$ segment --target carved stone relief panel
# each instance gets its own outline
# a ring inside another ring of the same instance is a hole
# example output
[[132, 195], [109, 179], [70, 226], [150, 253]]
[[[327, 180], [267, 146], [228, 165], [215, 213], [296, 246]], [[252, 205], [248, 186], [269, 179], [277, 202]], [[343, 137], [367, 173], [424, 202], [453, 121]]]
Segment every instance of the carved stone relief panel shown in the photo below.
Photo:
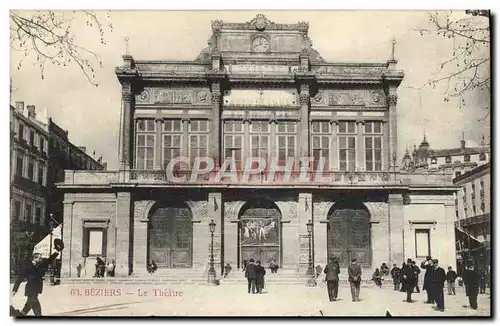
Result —
[[226, 201], [228, 202], [224, 202], [224, 220], [226, 221], [233, 220], [237, 220], [239, 212], [242, 206], [244, 205], [245, 201]]
[[298, 218], [298, 205], [297, 201], [292, 200], [289, 200], [285, 201], [277, 201], [275, 202], [281, 211], [283, 220], [297, 220]]
[[386, 102], [385, 93], [381, 90], [362, 90], [319, 90], [311, 100], [313, 106], [385, 106]]
[[208, 218], [208, 205], [207, 201], [203, 200], [201, 201], [186, 201], [186, 204], [190, 207], [192, 214], [194, 220], [202, 219], [204, 218]]
[[145, 88], [140, 94], [136, 95], [136, 102], [138, 105], [143, 104], [153, 104], [157, 103], [166, 104], [200, 104], [198, 105], [210, 104], [210, 90], [207, 88], [194, 88], [178, 89], [156, 88]]
[[147, 216], [145, 216], [145, 210], [149, 203], [153, 202], [155, 201], [145, 200], [134, 201], [134, 219], [138, 219], [139, 220], [147, 218]]
[[365, 206], [369, 209], [371, 215], [371, 219], [380, 221], [381, 220], [387, 220], [388, 218], [388, 204], [384, 202], [364, 202]]

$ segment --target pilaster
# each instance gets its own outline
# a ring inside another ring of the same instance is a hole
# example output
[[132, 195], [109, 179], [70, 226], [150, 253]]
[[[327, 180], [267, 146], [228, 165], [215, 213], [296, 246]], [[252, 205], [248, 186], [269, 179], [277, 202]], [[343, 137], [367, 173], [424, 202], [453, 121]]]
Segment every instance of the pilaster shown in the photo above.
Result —
[[330, 168], [331, 171], [337, 171], [339, 170], [338, 151], [337, 136], [337, 132], [339, 123], [337, 120], [332, 120], [330, 121], [332, 130], [331, 145], [330, 150], [331, 155]]
[[211, 101], [212, 99], [212, 113], [211, 128], [210, 130], [211, 134], [211, 138], [209, 146], [211, 151], [210, 155], [214, 160], [214, 164], [219, 167], [221, 163], [221, 158], [220, 145], [221, 141], [220, 126], [221, 122], [220, 115], [221, 100], [222, 98], [221, 94], [220, 83], [213, 83], [212, 86]]
[[365, 162], [365, 145], [363, 136], [363, 132], [365, 123], [365, 121], [357, 121], [356, 124], [357, 124], [356, 151], [356, 170], [359, 171], [365, 171], [366, 167]]
[[155, 157], [155, 161], [154, 165], [156, 170], [161, 170], [163, 165], [162, 158], [163, 157], [162, 152], [162, 145], [163, 141], [162, 137], [163, 119], [159, 117], [158, 116], [155, 120], [156, 128], [156, 132], [155, 153], [156, 151]]
[[63, 204], [64, 208], [63, 215], [63, 229], [62, 231], [63, 241], [65, 245], [65, 249], [61, 255], [61, 278], [67, 278], [76, 276], [76, 265], [72, 264], [72, 260], [77, 260], [81, 255], [81, 248], [76, 248], [76, 246], [73, 242], [74, 239], [82, 238], [81, 229], [75, 228], [74, 230], [73, 221], [73, 202], [69, 202], [65, 201]]
[[390, 261], [391, 264], [398, 264], [398, 266], [405, 260], [406, 254], [405, 256], [404, 239], [403, 241], [404, 233], [404, 203], [402, 194], [389, 194], [388, 202], [389, 210], [389, 219]]
[[145, 272], [147, 269], [147, 252], [148, 224], [148, 220], [143, 220], [145, 219], [135, 217], [133, 221], [134, 230], [133, 235], [133, 248], [134, 252], [133, 259], [133, 273], [136, 274]]
[[120, 162], [120, 166], [122, 170], [126, 170], [130, 169], [132, 165], [131, 162], [132, 157], [131, 152], [131, 137], [133, 133], [132, 117], [133, 103], [133, 96], [132, 85], [129, 83], [124, 83], [122, 87], [122, 95], [123, 109], [122, 120], [121, 141]]
[[389, 122], [384, 120], [383, 125], [383, 138], [382, 159], [382, 169], [385, 171], [390, 170], [392, 160], [390, 148], [391, 144], [390, 137], [390, 133]]
[[131, 250], [131, 241], [130, 237], [132, 217], [131, 202], [131, 194], [126, 192], [117, 192], [116, 211], [117, 211], [116, 220], [116, 277], [125, 277], [129, 275], [131, 264], [130, 258]]
[[309, 157], [309, 125], [309, 109], [310, 99], [309, 84], [300, 84], [300, 115], [301, 119], [300, 126], [300, 157]]
[[[390, 140], [389, 155], [389, 167], [394, 165], [393, 161], [393, 157], [397, 156], [397, 99], [398, 101], [397, 88], [392, 86], [389, 89], [388, 99], [389, 113], [389, 130], [390, 128], [389, 136]], [[396, 163], [397, 165], [397, 160]]]
[[455, 206], [453, 197], [449, 195], [449, 199], [445, 203], [445, 226], [446, 228], [445, 233], [446, 235], [444, 240], [446, 241], [444, 245], [446, 247], [444, 260], [440, 266], [452, 266], [456, 271], [456, 249], [455, 240], [456, 242], [455, 233]]

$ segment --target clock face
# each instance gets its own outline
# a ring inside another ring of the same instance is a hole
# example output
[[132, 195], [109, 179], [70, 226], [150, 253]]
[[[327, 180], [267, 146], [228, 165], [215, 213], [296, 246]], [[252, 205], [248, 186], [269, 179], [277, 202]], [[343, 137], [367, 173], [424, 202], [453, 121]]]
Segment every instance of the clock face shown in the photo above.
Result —
[[253, 51], [258, 52], [265, 52], [269, 50], [269, 44], [268, 40], [264, 37], [257, 37], [253, 40], [252, 47]]

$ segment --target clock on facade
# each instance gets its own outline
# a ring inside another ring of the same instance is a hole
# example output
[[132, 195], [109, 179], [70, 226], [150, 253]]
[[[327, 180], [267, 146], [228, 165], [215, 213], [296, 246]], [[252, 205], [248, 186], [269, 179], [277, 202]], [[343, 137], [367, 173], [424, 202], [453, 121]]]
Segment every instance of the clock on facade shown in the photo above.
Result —
[[260, 36], [255, 38], [254, 39], [252, 43], [252, 50], [256, 52], [265, 52], [269, 50], [269, 41], [264, 37]]

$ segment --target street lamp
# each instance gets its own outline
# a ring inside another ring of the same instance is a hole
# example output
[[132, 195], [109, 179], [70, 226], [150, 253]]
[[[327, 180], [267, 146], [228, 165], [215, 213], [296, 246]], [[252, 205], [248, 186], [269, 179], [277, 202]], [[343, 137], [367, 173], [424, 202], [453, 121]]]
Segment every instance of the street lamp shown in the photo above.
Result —
[[215, 228], [216, 224], [213, 218], [209, 224], [211, 236], [210, 260], [210, 267], [208, 273], [208, 284], [211, 285], [216, 285], [216, 272], [214, 268], [214, 257], [213, 253], [214, 245], [214, 236]]
[[314, 275], [313, 265], [312, 248], [312, 238], [313, 224], [311, 220], [310, 219], [308, 223], [306, 223], [309, 241], [309, 261], [307, 273], [308, 278], [307, 282], [307, 286], [308, 286], [312, 287], [317, 285]]

